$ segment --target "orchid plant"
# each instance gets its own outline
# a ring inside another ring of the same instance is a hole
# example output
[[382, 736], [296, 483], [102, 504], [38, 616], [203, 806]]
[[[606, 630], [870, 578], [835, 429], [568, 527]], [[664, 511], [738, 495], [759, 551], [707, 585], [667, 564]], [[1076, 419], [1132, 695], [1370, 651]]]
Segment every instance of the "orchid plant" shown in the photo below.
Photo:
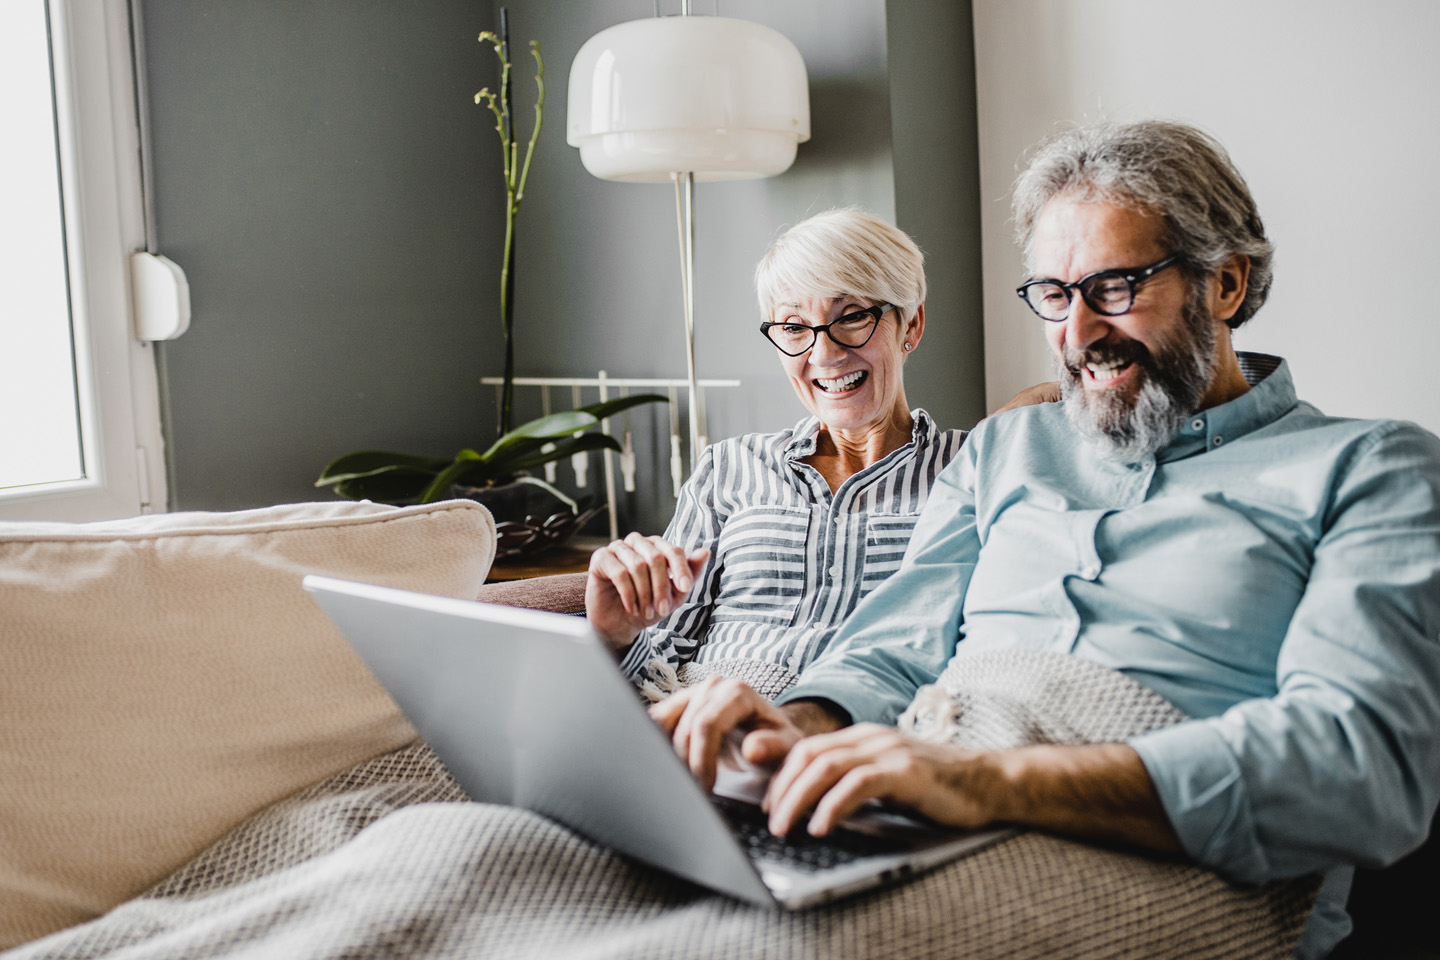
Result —
[[522, 159], [513, 124], [507, 10], [501, 9], [501, 35], [485, 30], [478, 39], [492, 46], [501, 66], [498, 96], [487, 87], [475, 94], [475, 103], [485, 105], [493, 113], [502, 148], [502, 171], [506, 194], [506, 228], [501, 272], [500, 301], [505, 354], [500, 416], [501, 436], [482, 452], [466, 447], [449, 460], [387, 451], [361, 451], [340, 456], [325, 467], [314, 485], [331, 489], [340, 497], [403, 504], [427, 503], [453, 496], [456, 488], [485, 488], [513, 481], [541, 486], [579, 512], [575, 502], [548, 483], [525, 472], [572, 455], [600, 449], [622, 450], [620, 444], [610, 435], [590, 430], [606, 418], [642, 403], [668, 402], [664, 395], [646, 394], [621, 398], [539, 418], [513, 428], [513, 338], [515, 227], [543, 118], [545, 90], [539, 42], [531, 40], [530, 49], [536, 64], [537, 97], [532, 131]]
[[522, 163], [512, 120], [511, 60], [509, 54], [507, 10], [501, 9], [501, 36], [487, 30], [479, 35], [479, 42], [491, 44], [500, 63], [500, 86], [498, 96], [487, 87], [475, 94], [475, 103], [486, 105], [494, 116], [502, 150], [502, 172], [506, 193], [506, 226], [501, 271], [500, 296], [501, 318], [504, 336], [504, 366], [500, 416], [502, 434], [512, 430], [514, 361], [513, 342], [516, 219], [522, 202], [536, 144], [542, 127], [545, 90], [543, 75], [544, 66], [538, 41], [530, 41], [531, 53], [536, 63], [537, 100], [534, 109], [534, 124]]

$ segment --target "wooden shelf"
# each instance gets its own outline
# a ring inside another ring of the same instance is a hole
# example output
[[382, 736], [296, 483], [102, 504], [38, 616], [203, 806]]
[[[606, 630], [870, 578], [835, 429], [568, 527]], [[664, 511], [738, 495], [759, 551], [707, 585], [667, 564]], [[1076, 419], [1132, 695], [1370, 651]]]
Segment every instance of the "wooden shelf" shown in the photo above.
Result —
[[598, 537], [575, 537], [566, 543], [533, 557], [496, 561], [487, 578], [487, 582], [506, 582], [556, 574], [587, 572], [592, 552], [610, 542], [608, 538]]

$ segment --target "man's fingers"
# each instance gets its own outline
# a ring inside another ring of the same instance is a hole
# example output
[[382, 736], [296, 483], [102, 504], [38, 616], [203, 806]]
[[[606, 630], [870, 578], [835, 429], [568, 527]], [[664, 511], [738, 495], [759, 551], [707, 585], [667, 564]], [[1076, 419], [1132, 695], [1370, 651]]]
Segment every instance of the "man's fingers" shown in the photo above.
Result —
[[683, 711], [674, 725], [671, 738], [678, 755], [684, 760], [694, 776], [707, 791], [713, 787], [719, 757], [725, 737], [737, 728], [775, 722], [774, 714], [784, 720], [768, 703], [745, 684], [736, 680], [712, 677], [686, 690], [688, 698]]
[[778, 835], [788, 834], [821, 800], [836, 783], [856, 765], [862, 761], [855, 751], [844, 747], [836, 747], [818, 753], [808, 760], [799, 771], [792, 775], [783, 789], [776, 791], [772, 780], [772, 790], [767, 794], [770, 830]]
[[741, 753], [746, 761], [757, 766], [774, 768], [778, 766], [785, 758], [797, 739], [794, 735], [785, 731], [769, 729], [758, 729], [750, 732], [743, 740], [741, 746]]
[[648, 711], [651, 717], [661, 728], [667, 736], [674, 737], [677, 725], [682, 718], [690, 698], [690, 690], [678, 691], [665, 699], [650, 706]]
[[708, 690], [687, 716], [689, 723], [687, 750], [688, 764], [693, 774], [707, 791], [713, 787], [718, 759], [725, 736], [731, 731], [754, 715], [757, 696], [741, 681], [712, 678], [707, 684]]
[[897, 792], [905, 789], [903, 770], [885, 765], [882, 757], [873, 762], [863, 763], [847, 771], [818, 801], [810, 817], [807, 831], [814, 836], [824, 836], [870, 801], [880, 799], [895, 799]]
[[777, 834], [788, 833], [808, 811], [816, 808], [826, 794], [854, 769], [868, 763], [893, 745], [896, 735], [887, 728], [872, 724], [862, 724], [830, 733], [804, 738], [791, 749], [785, 762], [772, 780], [763, 805], [770, 815], [770, 829]]

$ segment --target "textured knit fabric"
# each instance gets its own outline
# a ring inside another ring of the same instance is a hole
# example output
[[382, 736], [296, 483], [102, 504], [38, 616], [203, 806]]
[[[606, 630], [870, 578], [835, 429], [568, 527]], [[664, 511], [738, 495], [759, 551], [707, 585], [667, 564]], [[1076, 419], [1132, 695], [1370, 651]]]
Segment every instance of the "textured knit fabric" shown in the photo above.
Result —
[[[1187, 854], [1231, 877], [1252, 883], [1347, 864], [1390, 861], [1422, 842], [1440, 791], [1440, 438], [1409, 423], [1331, 419], [1297, 400], [1287, 366], [1272, 362], [1275, 371], [1229, 403], [1195, 414], [1166, 448], [1134, 465], [1106, 460], [1070, 427], [1059, 405], [1025, 407], [982, 424], [937, 484], [901, 570], [873, 595], [785, 697], [826, 696], [860, 719], [890, 720], [941, 671], [960, 641], [969, 650], [1023, 649], [1065, 652], [1125, 672], [1196, 719], [1133, 739]], [[1345, 930], [1342, 882], [1316, 914], [1331, 943]]]
[[788, 431], [726, 439], [707, 448], [683, 491], [665, 538], [687, 549], [709, 548], [712, 553], [687, 601], [637, 639], [622, 662], [621, 671], [638, 680], [662, 680], [664, 674], [690, 662], [758, 660], [799, 672], [823, 647], [860, 600], [897, 569], [914, 525], [939, 471], [955, 456], [964, 439], [963, 431], [938, 429], [925, 411], [916, 409], [910, 442], [845, 480], [833, 494], [818, 470], [800, 460], [815, 452], [820, 423], [812, 416]]
[[[1080, 958], [1283, 958], [1291, 952], [1313, 897], [1313, 879], [1235, 888], [1205, 869], [1030, 833], [1017, 835], [902, 885], [799, 912], [760, 908], [730, 900], [608, 852], [544, 818], [516, 809], [467, 802], [426, 747], [419, 745], [363, 765], [267, 810], [156, 888], [94, 922], [21, 948], [5, 960], [202, 960], [215, 957], [326, 960], [492, 958], [707, 960], [714, 957], [873, 960]], [[1068, 657], [1033, 654], [983, 657], [943, 680], [974, 704], [1011, 689], [996, 710], [963, 711], [945, 724], [957, 741], [990, 748], [1023, 742], [1123, 736], [1180, 719], [1177, 711], [1121, 675]]]

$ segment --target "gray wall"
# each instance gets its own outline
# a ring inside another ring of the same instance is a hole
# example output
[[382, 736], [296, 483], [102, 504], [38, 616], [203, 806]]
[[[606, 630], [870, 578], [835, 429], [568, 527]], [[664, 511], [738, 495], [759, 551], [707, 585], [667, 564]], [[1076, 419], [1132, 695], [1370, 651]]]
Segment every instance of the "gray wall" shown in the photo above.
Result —
[[327, 460], [347, 450], [369, 447], [443, 451], [486, 429], [489, 417], [478, 400], [477, 369], [489, 363], [485, 309], [497, 293], [496, 271], [480, 268], [498, 259], [500, 241], [492, 226], [502, 209], [488, 185], [499, 169], [491, 131], [470, 98], [489, 78], [472, 2], [391, 3], [386, 0], [216, 3], [199, 0], [147, 0], [143, 6], [154, 158], [159, 248], [186, 269], [192, 292], [193, 326], [183, 338], [161, 346], [172, 506], [184, 509], [229, 509], [317, 497], [310, 483]]
[[[324, 462], [351, 449], [380, 448], [441, 455], [494, 438], [495, 398], [478, 377], [499, 374], [498, 267], [503, 226], [497, 140], [472, 94], [495, 81], [493, 56], [474, 37], [498, 24], [498, 4], [436, 0], [255, 0], [235, 5], [189, 0], [143, 0], [159, 248], [188, 270], [195, 318], [186, 336], [161, 348], [173, 508], [229, 509], [326, 496], [310, 486]], [[750, 271], [769, 241], [785, 226], [835, 204], [857, 203], [912, 230], [928, 252], [933, 286], [926, 341], [906, 373], [910, 398], [947, 424], [968, 425], [981, 414], [979, 318], [965, 291], [979, 258], [972, 232], [974, 157], [968, 6], [926, 0], [810, 0], [722, 0], [720, 13], [771, 25], [796, 42], [810, 71], [813, 137], [789, 173], [771, 180], [697, 186], [697, 363], [700, 377], [739, 377], [746, 387], [710, 395], [711, 437], [784, 427], [804, 414], [758, 334]], [[518, 226], [517, 368], [524, 375], [684, 376], [684, 355], [673, 191], [664, 186], [607, 183], [590, 177], [563, 138], [568, 67], [583, 40], [604, 27], [654, 12], [644, 0], [510, 0], [510, 24], [517, 51], [538, 38], [546, 61], [546, 121]], [[668, 424], [662, 408], [642, 408], [629, 418], [640, 459], [641, 489], [621, 499], [622, 526], [659, 531], [673, 508], [666, 467]], [[529, 60], [516, 58], [516, 112], [527, 135], [534, 88]], [[520, 418], [539, 414], [538, 393], [518, 397]], [[920, 44], [925, 56], [894, 56], [895, 44]]]
[[927, 255], [927, 323], [924, 345], [907, 363], [906, 378], [909, 400], [927, 408], [942, 425], [970, 427], [987, 413], [985, 399], [979, 176], [971, 3], [951, 0], [889, 0], [887, 14], [896, 222], [915, 238]]

